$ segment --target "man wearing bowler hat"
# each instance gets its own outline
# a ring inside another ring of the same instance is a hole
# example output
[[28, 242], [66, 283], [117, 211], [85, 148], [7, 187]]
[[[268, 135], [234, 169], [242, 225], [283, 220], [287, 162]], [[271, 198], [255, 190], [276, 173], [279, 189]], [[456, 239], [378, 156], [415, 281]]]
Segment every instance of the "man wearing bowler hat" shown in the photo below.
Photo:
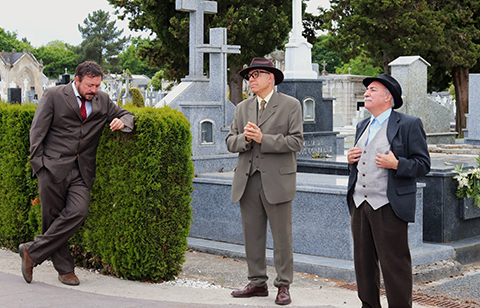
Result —
[[277, 275], [273, 283], [278, 289], [275, 304], [286, 305], [291, 303], [289, 287], [293, 279], [292, 216], [292, 201], [296, 194], [296, 172], [297, 168], [296, 153], [301, 150], [303, 143], [303, 129], [301, 105], [297, 99], [275, 91], [274, 86], [280, 84], [284, 77], [282, 72], [273, 66], [272, 62], [264, 58], [254, 58], [249, 66], [238, 73], [248, 81], [251, 89], [256, 96], [246, 99], [237, 105], [234, 117], [226, 142], [228, 151], [239, 154], [232, 185], [232, 202], [240, 204], [248, 271], [249, 284], [242, 290], [232, 291], [232, 297], [268, 296], [266, 265], [267, 220], [270, 224], [274, 243], [274, 263]]
[[363, 307], [380, 308], [380, 262], [389, 307], [412, 307], [412, 272], [411, 257], [408, 244], [408, 222], [414, 222], [416, 198], [416, 178], [426, 175], [430, 169], [430, 160], [425, 133], [421, 120], [416, 117], [399, 113], [394, 110], [402, 106], [401, 88], [398, 82], [388, 74], [382, 74], [375, 78], [367, 78], [362, 81], [367, 88], [365, 94], [365, 107], [373, 115], [357, 124], [356, 130], [355, 145], [347, 153], [350, 173], [348, 184], [347, 200], [351, 216], [351, 225], [354, 244], [354, 261], [358, 292]]

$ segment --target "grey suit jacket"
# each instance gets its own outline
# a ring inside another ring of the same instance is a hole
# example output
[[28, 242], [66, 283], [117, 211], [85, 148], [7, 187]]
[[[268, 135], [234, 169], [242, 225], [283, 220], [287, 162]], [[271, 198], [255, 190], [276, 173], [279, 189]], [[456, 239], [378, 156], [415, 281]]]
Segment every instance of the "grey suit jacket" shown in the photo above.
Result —
[[[261, 178], [264, 192], [268, 202], [272, 204], [282, 203], [293, 200], [296, 194], [296, 172], [297, 168], [296, 153], [301, 150], [303, 143], [303, 129], [301, 105], [298, 100], [290, 96], [275, 91], [272, 96], [263, 114], [261, 121], [257, 123], [263, 134], [262, 144], [260, 144]], [[230, 152], [239, 153], [238, 161], [234, 176], [232, 187], [232, 202], [237, 203], [242, 197], [248, 180], [251, 163], [251, 153], [252, 145], [246, 143], [244, 128], [248, 122], [256, 123], [258, 106], [256, 96], [242, 102], [236, 106], [235, 114], [226, 141], [227, 147]]]
[[[387, 138], [390, 144], [392, 151], [398, 160], [399, 160], [397, 170], [389, 169], [388, 174], [387, 196], [394, 211], [398, 217], [407, 222], [414, 222], [415, 215], [416, 195], [416, 178], [426, 175], [430, 170], [430, 158], [426, 139], [426, 135], [421, 120], [417, 117], [392, 111], [387, 128]], [[349, 205], [353, 202], [352, 197], [357, 177], [357, 162], [349, 167], [350, 171], [348, 184], [347, 201]], [[356, 143], [368, 125], [370, 118], [366, 118], [357, 124], [355, 142]]]
[[43, 166], [50, 171], [55, 182], [61, 182], [73, 168], [77, 158], [80, 172], [85, 183], [89, 188], [93, 186], [96, 168], [96, 154], [99, 141], [106, 123], [110, 122], [115, 118], [119, 118], [127, 128], [133, 129], [133, 114], [123, 109], [111, 101], [107, 93], [98, 91], [96, 96], [92, 99], [92, 111], [86, 120], [82, 121], [80, 109], [71, 84], [57, 86], [46, 90], [37, 107], [32, 123], [30, 133], [30, 161], [34, 177]]

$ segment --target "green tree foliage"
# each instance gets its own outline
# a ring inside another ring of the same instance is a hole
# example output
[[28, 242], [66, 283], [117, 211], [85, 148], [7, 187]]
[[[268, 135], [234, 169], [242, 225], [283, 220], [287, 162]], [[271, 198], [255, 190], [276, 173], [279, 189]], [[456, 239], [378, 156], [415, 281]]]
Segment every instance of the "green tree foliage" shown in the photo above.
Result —
[[163, 88], [162, 90], [162, 80], [165, 79], [165, 71], [163, 70], [158, 70], [154, 75], [148, 86], [153, 86], [153, 90], [155, 91], [164, 90]]
[[78, 28], [82, 35], [83, 40], [80, 46], [79, 59], [79, 63], [87, 60], [91, 60], [97, 62], [101, 66], [104, 71], [119, 72], [121, 71], [120, 60], [118, 56], [124, 45], [129, 39], [129, 37], [120, 38], [124, 30], [118, 30], [115, 25], [116, 21], [109, 21], [110, 17], [109, 13], [102, 10], [97, 10], [84, 19], [84, 26], [78, 25]]
[[330, 49], [325, 46], [325, 42], [329, 37], [325, 35], [322, 35], [317, 38], [317, 42], [312, 46], [312, 63], [319, 63], [320, 70], [324, 70], [322, 64], [324, 60], [327, 63], [326, 70], [329, 73], [335, 73], [335, 69], [343, 64], [340, 58], [339, 53], [334, 51]]
[[129, 69], [133, 74], [140, 75], [145, 75], [152, 78], [157, 71], [158, 71], [158, 67], [153, 66], [149, 66], [149, 62], [142, 60], [138, 52], [138, 47], [150, 40], [137, 37], [139, 38], [132, 38], [131, 42], [128, 46], [123, 52], [119, 54], [120, 63], [122, 70]]
[[[227, 28], [228, 45], [241, 45], [241, 55], [228, 55], [230, 72], [229, 81], [232, 102], [237, 103], [242, 100], [241, 86], [242, 82], [241, 78], [237, 73], [245, 64], [249, 64], [253, 57], [261, 57], [277, 49], [282, 49], [285, 43], [291, 28], [291, 22], [292, 0], [253, 0], [249, 1], [231, 0], [218, 1], [218, 14], [205, 16], [205, 29], [216, 27], [222, 27]], [[156, 38], [140, 47], [139, 52], [144, 59], [158, 67], [165, 68], [168, 80], [179, 80], [188, 74], [189, 22], [189, 13], [175, 10], [175, 1], [169, 0], [107, 0], [119, 10], [121, 20], [128, 16], [130, 30], [150, 30], [156, 34]], [[208, 42], [208, 32], [205, 30], [205, 37]]]
[[21, 41], [17, 39], [17, 33], [13, 32], [7, 31], [0, 27], [0, 51], [11, 52], [13, 48], [14, 50], [15, 48], [17, 52], [20, 52], [24, 49], [33, 49], [33, 48], [29, 42], [24, 37]]
[[383, 68], [378, 66], [374, 66], [368, 58], [364, 55], [360, 55], [339, 67], [336, 67], [335, 72], [337, 74], [350, 74], [354, 75], [373, 76], [377, 76], [383, 73]]
[[139, 89], [135, 87], [130, 88], [130, 89], [132, 96], [132, 104], [136, 107], [145, 107], [145, 102], [142, 94], [140, 90], [141, 89]]
[[427, 51], [431, 37], [437, 36], [437, 32], [442, 30], [441, 23], [436, 19], [436, 15], [430, 10], [426, 0], [385, 0], [380, 2], [372, 0], [330, 0], [331, 10], [320, 9], [323, 15], [324, 24], [323, 28], [329, 31], [330, 39], [326, 41], [328, 47], [339, 52], [343, 61], [347, 62], [364, 52], [377, 63], [384, 67], [384, 72], [388, 72], [388, 63], [400, 56]]
[[50, 42], [46, 45], [40, 47], [32, 52], [37, 59], [38, 60], [42, 59], [44, 64], [45, 68], [43, 72], [47, 77], [52, 78], [58, 78], [58, 76], [64, 74], [66, 68], [68, 73], [74, 74], [77, 64], [77, 57], [71, 46], [62, 41], [57, 40]]
[[443, 86], [447, 85], [446, 79], [440, 76], [452, 76], [456, 91], [457, 101], [457, 132], [463, 134], [462, 130], [465, 126], [465, 119], [464, 115], [468, 110], [468, 69], [475, 65], [479, 54], [479, 31], [478, 14], [480, 7], [480, 0], [457, 1], [449, 0], [384, 0], [380, 2], [372, 0], [330, 0], [331, 9], [327, 10], [322, 9], [323, 28], [329, 31], [332, 38], [327, 46], [341, 53], [343, 62], [347, 62], [363, 52], [381, 66], [388, 72], [388, 63], [400, 56], [420, 55], [432, 65], [434, 73], [429, 76], [436, 76], [429, 81], [431, 90], [433, 81]]

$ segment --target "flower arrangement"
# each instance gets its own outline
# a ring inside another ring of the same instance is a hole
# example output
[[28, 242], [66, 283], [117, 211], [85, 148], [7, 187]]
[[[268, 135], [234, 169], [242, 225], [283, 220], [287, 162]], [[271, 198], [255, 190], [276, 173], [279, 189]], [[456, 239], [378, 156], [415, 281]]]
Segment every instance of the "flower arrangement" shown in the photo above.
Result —
[[474, 197], [474, 204], [480, 207], [480, 156], [476, 158], [477, 164], [473, 169], [463, 171], [463, 164], [454, 168], [453, 172], [458, 173], [453, 177], [458, 183], [456, 194], [457, 198], [467, 198]]

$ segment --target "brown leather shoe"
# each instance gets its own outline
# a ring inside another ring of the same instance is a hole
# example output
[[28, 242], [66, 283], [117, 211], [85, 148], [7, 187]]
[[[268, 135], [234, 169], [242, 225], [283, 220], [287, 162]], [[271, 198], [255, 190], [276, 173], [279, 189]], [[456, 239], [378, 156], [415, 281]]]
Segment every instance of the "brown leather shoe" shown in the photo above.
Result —
[[280, 286], [278, 289], [278, 293], [276, 298], [275, 303], [279, 305], [287, 305], [291, 303], [291, 299], [288, 288], [285, 286]]
[[256, 287], [250, 283], [242, 290], [237, 290], [232, 292], [231, 295], [234, 297], [244, 297], [244, 298], [256, 296], [260, 296], [265, 297], [263, 296], [268, 296], [268, 288], [267, 284], [263, 285], [264, 286]]
[[22, 270], [22, 274], [24, 278], [27, 283], [31, 283], [31, 282], [33, 278], [33, 269], [36, 265], [35, 261], [32, 259], [26, 250], [24, 244], [20, 244], [18, 250], [19, 248], [19, 252], [21, 259], [22, 257], [22, 264], [21, 268]]
[[78, 278], [73, 271], [69, 273], [64, 275], [59, 274], [58, 278], [62, 283], [67, 285], [76, 286], [80, 284], [80, 282]]

